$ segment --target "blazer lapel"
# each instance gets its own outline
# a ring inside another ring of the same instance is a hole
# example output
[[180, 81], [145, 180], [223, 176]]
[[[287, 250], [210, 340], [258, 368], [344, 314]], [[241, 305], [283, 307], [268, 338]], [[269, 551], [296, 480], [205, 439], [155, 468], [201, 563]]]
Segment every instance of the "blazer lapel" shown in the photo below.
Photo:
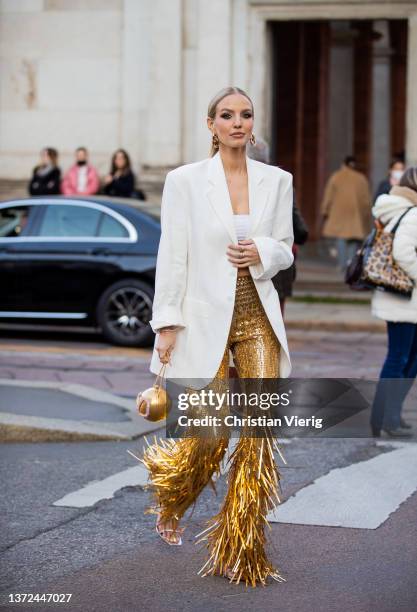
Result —
[[270, 188], [265, 170], [262, 164], [258, 163], [247, 155], [248, 180], [249, 202], [250, 216], [249, 239], [255, 231], [260, 220], [268, 199]]
[[[228, 232], [233, 242], [237, 244], [237, 239], [234, 222], [234, 215], [222, 160], [218, 151], [209, 161], [207, 197], [215, 213], [223, 224]], [[255, 230], [260, 219], [268, 198], [269, 190], [262, 167], [246, 155], [248, 178], [249, 209], [250, 213], [249, 239]]]

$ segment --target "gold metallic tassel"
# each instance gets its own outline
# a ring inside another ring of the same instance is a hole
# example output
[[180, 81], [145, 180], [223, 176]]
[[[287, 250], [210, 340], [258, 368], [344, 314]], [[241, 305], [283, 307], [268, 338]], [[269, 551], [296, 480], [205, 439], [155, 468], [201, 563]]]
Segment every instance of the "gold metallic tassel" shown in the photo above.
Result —
[[161, 440], [157, 443], [148, 446], [144, 453], [142, 461], [149, 471], [150, 481], [149, 487], [153, 492], [155, 504], [148, 509], [146, 513], [160, 513], [162, 522], [174, 518], [180, 520], [190, 505], [194, 503], [200, 493], [209, 482], [215, 490], [212, 478], [213, 474], [219, 472], [220, 465], [228, 445], [228, 438], [214, 438], [188, 437], [177, 440]]
[[[226, 426], [213, 427], [203, 434], [198, 426], [191, 425], [186, 429], [185, 437], [177, 440], [169, 439], [163, 439], [148, 446], [143, 455], [142, 462], [148, 470], [150, 483], [147, 488], [151, 489], [154, 499], [154, 504], [148, 508], [146, 512], [159, 514], [161, 523], [173, 518], [180, 520], [190, 505], [194, 503], [205, 486], [209, 483], [216, 491], [212, 476], [220, 471], [220, 465], [228, 446], [230, 433]], [[192, 414], [194, 418], [202, 418], [211, 414], [213, 409], [209, 406], [203, 404], [192, 407]], [[210, 388], [218, 392], [223, 391], [227, 388], [227, 381], [218, 375], [206, 389]], [[218, 415], [224, 416], [229, 412], [226, 404], [218, 411]], [[195, 391], [186, 388], [187, 392]]]
[[229, 486], [221, 511], [214, 517], [208, 521], [209, 527], [197, 537], [204, 535], [197, 542], [206, 541], [209, 552], [209, 559], [199, 572], [203, 576], [210, 574], [223, 574], [228, 570], [234, 574], [229, 582], [244, 582], [254, 587], [259, 583], [265, 585], [268, 576], [278, 581], [286, 581], [267, 558], [265, 550], [266, 539], [264, 529], [267, 524], [267, 513], [281, 501], [278, 495], [280, 476], [273, 456], [273, 441], [272, 437], [254, 438], [242, 435], [230, 459]]

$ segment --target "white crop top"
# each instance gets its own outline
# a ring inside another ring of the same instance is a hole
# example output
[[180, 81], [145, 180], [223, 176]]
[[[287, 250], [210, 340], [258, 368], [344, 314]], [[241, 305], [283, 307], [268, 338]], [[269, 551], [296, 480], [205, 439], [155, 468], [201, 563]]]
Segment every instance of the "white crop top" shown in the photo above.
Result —
[[242, 240], [246, 239], [249, 229], [249, 224], [250, 214], [234, 214], [234, 220], [237, 238], [238, 240]]

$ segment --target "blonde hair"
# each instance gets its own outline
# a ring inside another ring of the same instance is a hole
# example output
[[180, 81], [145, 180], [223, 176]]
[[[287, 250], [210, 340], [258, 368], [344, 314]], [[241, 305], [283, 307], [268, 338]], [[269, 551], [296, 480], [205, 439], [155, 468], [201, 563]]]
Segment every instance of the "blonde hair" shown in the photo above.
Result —
[[[220, 90], [211, 100], [208, 106], [207, 116], [214, 120], [216, 115], [216, 111], [218, 103], [224, 98], [229, 95], [236, 94], [240, 94], [247, 98], [250, 103], [252, 108], [252, 112], [254, 113], [254, 109], [252, 100], [246, 92], [242, 89], [238, 87], [230, 86]], [[211, 157], [215, 155], [219, 148], [220, 147], [212, 142], [211, 145], [210, 155]]]

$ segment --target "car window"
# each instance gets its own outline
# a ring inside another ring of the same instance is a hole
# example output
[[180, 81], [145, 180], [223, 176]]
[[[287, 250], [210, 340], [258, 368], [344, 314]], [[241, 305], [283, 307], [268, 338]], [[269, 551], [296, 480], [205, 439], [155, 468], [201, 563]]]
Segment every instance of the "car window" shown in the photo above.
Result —
[[56, 205], [49, 205], [46, 209], [39, 232], [39, 236], [62, 237], [95, 237], [97, 234], [97, 229], [101, 214], [101, 211], [90, 207], [73, 204], [58, 204]]
[[98, 232], [98, 236], [103, 237], [128, 237], [129, 234], [125, 226], [124, 226], [118, 221], [113, 217], [108, 214], [103, 213]]
[[25, 228], [29, 220], [29, 216], [33, 213], [33, 206], [13, 206], [15, 207], [0, 208], [0, 238], [17, 237], [24, 233]]

